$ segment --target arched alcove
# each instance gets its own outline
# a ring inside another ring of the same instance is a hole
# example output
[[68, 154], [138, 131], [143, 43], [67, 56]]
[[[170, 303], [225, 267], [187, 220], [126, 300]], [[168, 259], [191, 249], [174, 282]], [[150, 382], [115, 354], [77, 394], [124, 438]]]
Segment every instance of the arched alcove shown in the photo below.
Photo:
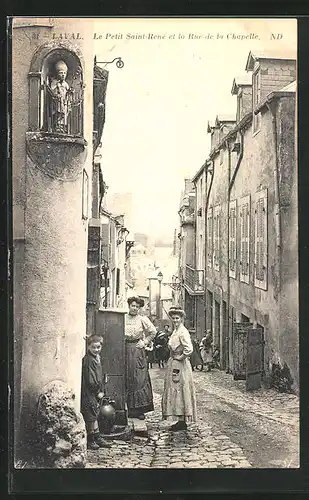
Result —
[[[84, 94], [83, 71], [81, 60], [78, 54], [70, 48], [63, 46], [55, 46], [47, 45], [40, 48], [34, 55], [31, 63], [29, 75], [29, 130], [50, 133], [62, 134], [83, 137], [83, 116], [84, 112], [83, 108]], [[62, 82], [58, 79], [57, 66], [61, 63], [66, 69], [66, 75]]]
[[87, 142], [84, 138], [84, 82], [83, 78], [84, 72], [84, 63], [79, 50], [68, 43], [59, 43], [53, 42], [41, 46], [32, 58], [29, 74], [29, 128], [26, 134], [27, 152], [30, 159], [38, 168], [51, 178], [66, 181], [72, 181], [81, 175], [87, 153], [86, 148]]

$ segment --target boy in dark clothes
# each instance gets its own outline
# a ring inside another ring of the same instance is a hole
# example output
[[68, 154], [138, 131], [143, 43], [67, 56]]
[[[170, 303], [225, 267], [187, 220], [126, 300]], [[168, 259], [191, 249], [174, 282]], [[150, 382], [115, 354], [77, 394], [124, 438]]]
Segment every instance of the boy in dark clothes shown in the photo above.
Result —
[[87, 352], [82, 361], [82, 377], [81, 400], [81, 412], [85, 420], [87, 435], [87, 445], [88, 449], [96, 450], [101, 447], [111, 447], [110, 443], [103, 439], [99, 432], [98, 419], [102, 399], [104, 395], [103, 390], [103, 376], [100, 356], [103, 340], [102, 336], [92, 335], [87, 338]]

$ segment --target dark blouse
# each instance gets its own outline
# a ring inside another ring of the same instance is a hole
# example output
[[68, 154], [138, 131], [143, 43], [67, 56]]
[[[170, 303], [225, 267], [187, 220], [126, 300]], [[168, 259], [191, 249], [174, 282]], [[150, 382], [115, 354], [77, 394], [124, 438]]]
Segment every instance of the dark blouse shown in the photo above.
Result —
[[83, 357], [82, 364], [82, 376], [81, 399], [81, 404], [82, 408], [84, 408], [98, 403], [97, 397], [99, 392], [103, 392], [103, 372], [101, 363], [99, 358], [88, 353]]

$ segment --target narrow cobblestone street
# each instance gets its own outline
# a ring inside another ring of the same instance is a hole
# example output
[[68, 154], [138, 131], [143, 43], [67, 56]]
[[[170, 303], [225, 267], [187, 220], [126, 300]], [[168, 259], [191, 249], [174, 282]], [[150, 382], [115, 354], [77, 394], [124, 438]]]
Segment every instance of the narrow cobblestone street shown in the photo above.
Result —
[[154, 393], [155, 411], [147, 415], [146, 421], [149, 432], [149, 438], [135, 436], [130, 442], [114, 440], [112, 448], [88, 452], [88, 468], [288, 468], [295, 468], [299, 466], [298, 450], [299, 442], [298, 396], [277, 393], [273, 390], [261, 390], [250, 393], [245, 391], [245, 383], [241, 381], [234, 382], [232, 376], [216, 369], [210, 373], [194, 372], [194, 377], [197, 395], [198, 415], [198, 422], [188, 426], [188, 430], [172, 433], [167, 430], [171, 423], [161, 421], [161, 398], [165, 370], [156, 367], [150, 370]]

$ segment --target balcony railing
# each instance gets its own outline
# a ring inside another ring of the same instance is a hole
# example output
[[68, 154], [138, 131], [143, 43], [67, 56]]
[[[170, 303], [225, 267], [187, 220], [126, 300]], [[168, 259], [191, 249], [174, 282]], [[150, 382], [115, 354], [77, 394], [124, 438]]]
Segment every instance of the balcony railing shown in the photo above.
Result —
[[184, 283], [187, 288], [193, 293], [197, 294], [201, 294], [204, 293], [204, 270], [195, 269], [188, 265], [186, 265], [185, 272], [185, 278]]

